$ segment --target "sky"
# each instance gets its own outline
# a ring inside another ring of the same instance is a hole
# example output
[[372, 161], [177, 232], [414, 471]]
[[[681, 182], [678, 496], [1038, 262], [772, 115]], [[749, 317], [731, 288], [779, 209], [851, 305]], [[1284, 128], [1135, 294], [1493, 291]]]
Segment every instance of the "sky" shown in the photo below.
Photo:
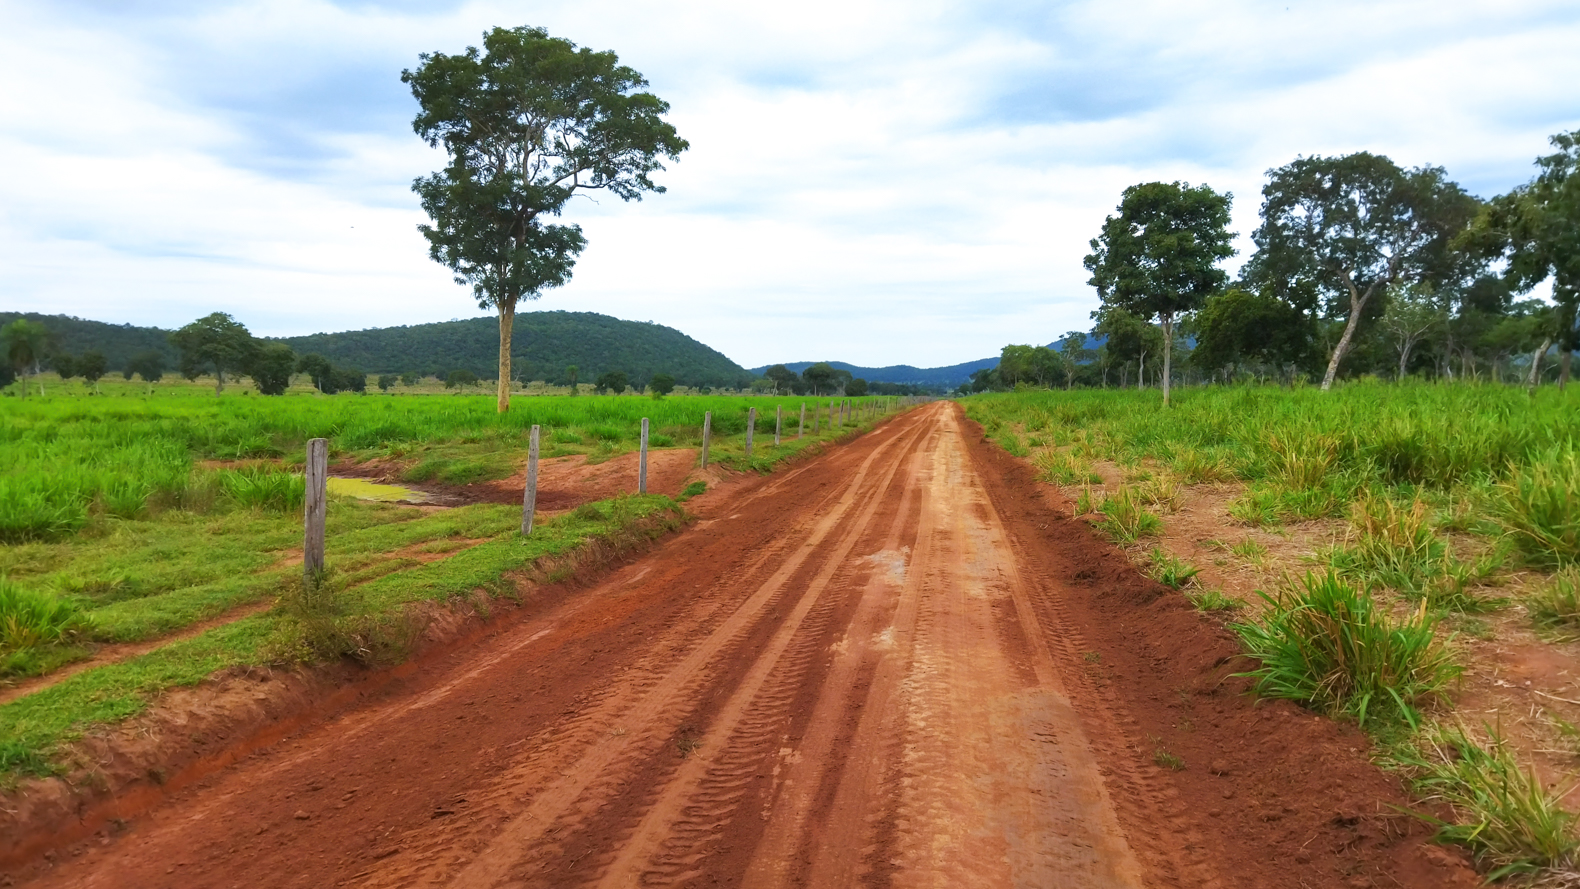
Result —
[[1266, 171], [1303, 155], [1377, 151], [1405, 166], [1439, 165], [1471, 192], [1487, 198], [1529, 180], [1551, 134], [1580, 126], [1580, 5], [1571, 0], [1474, 2], [934, 2], [472, 2], [0, 1], [0, 308], [173, 328], [213, 311], [227, 311], [259, 335], [288, 335], [441, 321], [489, 314], [427, 254], [413, 182], [445, 162], [410, 130], [417, 106], [399, 76], [426, 52], [461, 53], [494, 26], [531, 25], [595, 50], [612, 50], [646, 77], [690, 149], [656, 177], [669, 191], [627, 204], [612, 196], [574, 200], [564, 216], [588, 236], [572, 281], [522, 309], [590, 311], [675, 327], [748, 367], [796, 359], [939, 366], [990, 356], [1009, 342], [1045, 343], [1089, 325], [1097, 301], [1081, 259], [1128, 184], [1180, 180], [1232, 193], [1239, 266], [1250, 252]]

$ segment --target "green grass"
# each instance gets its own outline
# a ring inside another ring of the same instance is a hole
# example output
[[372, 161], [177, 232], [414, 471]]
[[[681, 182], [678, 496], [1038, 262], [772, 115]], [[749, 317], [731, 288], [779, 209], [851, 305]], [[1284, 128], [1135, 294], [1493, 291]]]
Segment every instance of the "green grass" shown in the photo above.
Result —
[[1106, 532], [1115, 543], [1122, 545], [1130, 545], [1143, 538], [1156, 536], [1162, 529], [1161, 519], [1147, 511], [1132, 487], [1121, 486], [1118, 491], [1103, 498], [1096, 510], [1104, 516], [1097, 524], [1098, 528]]
[[1149, 554], [1149, 574], [1161, 583], [1174, 589], [1179, 590], [1193, 583], [1200, 570], [1176, 558], [1159, 547], [1154, 547]]
[[1295, 700], [1329, 715], [1352, 717], [1358, 724], [1419, 723], [1418, 706], [1442, 693], [1461, 671], [1435, 633], [1435, 620], [1423, 607], [1408, 620], [1396, 621], [1387, 616], [1368, 593], [1360, 592], [1335, 573], [1305, 576], [1298, 588], [1275, 597], [1259, 593], [1268, 606], [1259, 618], [1233, 626], [1248, 653], [1260, 661], [1260, 666], [1244, 675], [1254, 678], [1258, 695]]
[[1467, 847], [1486, 871], [1491, 882], [1516, 874], [1538, 874], [1546, 870], [1573, 871], [1580, 863], [1580, 820], [1559, 805], [1565, 788], [1549, 790], [1533, 771], [1521, 767], [1501, 736], [1492, 727], [1485, 727], [1491, 743], [1483, 747], [1461, 727], [1435, 726], [1421, 734], [1413, 750], [1396, 755], [1414, 774], [1417, 791], [1427, 798], [1447, 803], [1456, 813], [1453, 822], [1423, 815], [1439, 827], [1438, 839]]
[[1364, 584], [1375, 584], [1393, 589], [1413, 600], [1424, 600], [1432, 607], [1467, 612], [1482, 611], [1497, 606], [1500, 602], [1477, 596], [1472, 588], [1496, 567], [1496, 560], [1474, 566], [1458, 560], [1431, 519], [1427, 502], [1418, 498], [1407, 505], [1384, 498], [1367, 496], [1356, 501], [1351, 514], [1352, 542], [1333, 551], [1330, 561], [1341, 574]]
[[498, 595], [515, 595], [508, 573], [528, 567], [539, 558], [569, 554], [591, 540], [629, 534], [658, 534], [681, 523], [683, 515], [668, 497], [648, 495], [589, 504], [569, 514], [538, 523], [531, 538], [523, 539], [512, 530], [520, 515], [513, 507], [469, 507], [472, 516], [452, 516], [459, 509], [431, 516], [441, 524], [417, 531], [414, 519], [394, 526], [364, 527], [362, 544], [385, 549], [407, 538], [476, 534], [493, 529], [489, 538], [438, 562], [415, 563], [352, 586], [358, 560], [352, 557], [336, 563], [332, 547], [331, 606], [319, 612], [328, 625], [303, 620], [314, 610], [291, 606], [293, 591], [299, 591], [300, 568], [272, 575], [270, 595], [281, 595], [286, 605], [163, 646], [140, 657], [91, 669], [0, 707], [0, 774], [48, 774], [60, 768], [60, 749], [92, 725], [115, 722], [140, 713], [165, 690], [195, 684], [226, 667], [349, 656], [374, 663], [397, 658], [410, 627], [401, 620], [401, 607], [416, 602], [467, 598], [479, 590]]
[[1527, 599], [1525, 603], [1534, 623], [1542, 629], [1580, 630], [1580, 567], [1571, 567], [1554, 576]]
[[1492, 503], [1493, 512], [1528, 562], [1536, 566], [1555, 567], [1580, 563], [1580, 454], [1575, 453], [1572, 443], [1563, 448], [1555, 447], [1538, 453], [1528, 464], [1515, 467], [1506, 480], [1497, 486], [1497, 494]]
[[1226, 595], [1221, 590], [1197, 588], [1186, 592], [1187, 597], [1198, 611], [1209, 613], [1229, 612], [1238, 610], [1244, 607], [1240, 601]]

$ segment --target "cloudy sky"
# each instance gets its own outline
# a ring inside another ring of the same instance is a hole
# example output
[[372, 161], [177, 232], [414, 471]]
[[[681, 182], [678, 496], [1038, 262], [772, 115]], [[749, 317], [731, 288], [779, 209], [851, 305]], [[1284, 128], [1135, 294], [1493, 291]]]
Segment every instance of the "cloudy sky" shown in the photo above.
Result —
[[213, 310], [229, 311], [259, 334], [282, 335], [428, 322], [481, 314], [467, 291], [427, 257], [411, 180], [443, 164], [409, 129], [416, 105], [398, 77], [424, 51], [461, 52], [491, 26], [535, 25], [593, 49], [611, 49], [648, 78], [692, 148], [660, 178], [670, 191], [639, 202], [577, 200], [567, 214], [590, 238], [571, 283], [527, 308], [585, 310], [672, 325], [749, 366], [804, 358], [936, 366], [992, 355], [1006, 342], [1047, 342], [1088, 322], [1096, 302], [1080, 260], [1127, 184], [1176, 178], [1233, 192], [1242, 259], [1256, 222], [1264, 171], [1301, 155], [1377, 150], [1405, 165], [1440, 164], [1471, 191], [1486, 197], [1529, 179], [1550, 134], [1580, 127], [1580, 4], [1554, 2], [1084, 2], [1076, 3], [824, 2], [432, 2], [0, 1], [0, 307], [172, 328]]

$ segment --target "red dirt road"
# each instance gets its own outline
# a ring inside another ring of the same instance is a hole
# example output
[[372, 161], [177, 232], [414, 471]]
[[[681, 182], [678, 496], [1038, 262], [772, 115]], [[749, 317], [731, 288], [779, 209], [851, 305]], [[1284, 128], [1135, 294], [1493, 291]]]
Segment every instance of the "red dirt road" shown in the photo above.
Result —
[[[496, 636], [442, 658], [339, 715], [174, 795], [116, 835], [81, 845], [19, 875], [40, 886], [1007, 886], [1113, 887], [1459, 885], [1469, 874], [1451, 855], [1423, 846], [1420, 826], [1385, 807], [1407, 801], [1367, 764], [1360, 736], [1287, 706], [1255, 707], [1228, 675], [1224, 635], [1135, 574], [1120, 556], [1041, 500], [1023, 471], [986, 447], [950, 403], [907, 414], [819, 458], [731, 493], [699, 497], [703, 520], [597, 584], [505, 621]], [[1178, 773], [1153, 763], [1164, 745], [1187, 762]]]

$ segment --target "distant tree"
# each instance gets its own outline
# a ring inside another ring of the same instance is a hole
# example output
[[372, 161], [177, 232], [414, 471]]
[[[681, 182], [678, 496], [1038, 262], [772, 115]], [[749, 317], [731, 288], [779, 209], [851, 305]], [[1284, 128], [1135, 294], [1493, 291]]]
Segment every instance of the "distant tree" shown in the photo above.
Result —
[[444, 384], [446, 389], [474, 386], [479, 382], [478, 377], [470, 371], [462, 369], [449, 371], [445, 378]]
[[18, 317], [0, 330], [0, 342], [3, 342], [7, 362], [14, 374], [22, 379], [22, 395], [27, 396], [27, 378], [37, 372], [49, 343], [49, 332], [42, 324]]
[[324, 357], [315, 353], [309, 353], [300, 357], [296, 364], [296, 371], [307, 373], [314, 385], [322, 394], [333, 394], [336, 390], [334, 372], [334, 366]]
[[670, 394], [675, 389], [676, 381], [672, 375], [665, 373], [656, 374], [650, 379], [647, 387], [648, 391], [656, 397], [662, 397]]
[[401, 73], [421, 107], [412, 127], [431, 147], [443, 144], [451, 157], [447, 168], [412, 185], [435, 225], [419, 227], [430, 244], [430, 257], [451, 269], [459, 283], [470, 283], [481, 307], [497, 309], [500, 333], [498, 411], [508, 411], [512, 323], [518, 299], [537, 299], [544, 290], [566, 283], [585, 241], [579, 226], [550, 224], [578, 190], [605, 190], [625, 200], [640, 199], [644, 192], [663, 192], [649, 174], [662, 169], [661, 156], [674, 160], [688, 145], [662, 117], [669, 105], [651, 93], [638, 91], [648, 83], [636, 70], [619, 64], [614, 52], [594, 52], [535, 28], [495, 29], [484, 34], [484, 54], [470, 46], [464, 55], [422, 54], [419, 68]]
[[1436, 301], [1431, 287], [1423, 282], [1411, 286], [1391, 288], [1380, 324], [1399, 354], [1397, 378], [1402, 380], [1407, 373], [1410, 355], [1416, 346], [1431, 329], [1446, 321], [1446, 314]]
[[864, 379], [858, 378], [854, 378], [845, 385], [845, 395], [853, 397], [862, 397], [868, 395], [868, 382]]
[[84, 379], [88, 383], [93, 385], [97, 393], [98, 390], [98, 381], [107, 373], [108, 365], [106, 357], [98, 351], [87, 351], [80, 356], [77, 362], [77, 371]]
[[838, 371], [826, 362], [820, 362], [810, 366], [803, 371], [801, 376], [812, 388], [812, 395], [831, 394], [838, 385], [839, 377]]
[[566, 366], [565, 373], [571, 392], [573, 396], [577, 394], [578, 385], [579, 367], [574, 364]]
[[387, 392], [398, 382], [398, 377], [393, 374], [380, 374], [377, 379], [377, 384], [380, 390]]
[[66, 353], [58, 353], [50, 358], [49, 364], [63, 382], [79, 375], [77, 360], [72, 356]]
[[610, 371], [599, 376], [594, 383], [595, 390], [601, 394], [607, 392], [616, 395], [622, 394], [628, 386], [629, 382], [627, 374], [621, 371]]
[[223, 391], [225, 371], [230, 370], [234, 372], [247, 366], [258, 352], [259, 346], [246, 327], [225, 313], [216, 312], [195, 321], [169, 335], [171, 342], [180, 351], [182, 373], [193, 380], [205, 370], [212, 368], [216, 378], [216, 395]]
[[1062, 359], [1059, 364], [1065, 378], [1065, 389], [1071, 389], [1077, 369], [1082, 365], [1096, 360], [1095, 351], [1085, 347], [1089, 335], [1084, 331], [1074, 330], [1068, 332], [1057, 341]]
[[1529, 183], [1496, 198], [1483, 207], [1462, 242], [1483, 255], [1506, 261], [1505, 280], [1513, 287], [1524, 292], [1551, 278], [1554, 310], [1544, 339], [1559, 346], [1560, 385], [1566, 384], [1571, 374], [1571, 354], [1580, 347], [1580, 130], [1550, 136], [1555, 153], [1538, 159], [1539, 175]]
[[414, 387], [421, 381], [422, 375], [414, 371], [408, 371], [400, 375], [401, 384], [407, 387]]
[[800, 381], [800, 376], [787, 368], [782, 364], [777, 364], [767, 369], [763, 376], [773, 382], [776, 394], [793, 389], [794, 384]]
[[1287, 302], [1272, 295], [1232, 286], [1224, 292], [1208, 298], [1195, 318], [1197, 344], [1190, 361], [1202, 370], [1216, 371], [1240, 362], [1253, 362], [1280, 368], [1309, 361], [1314, 347], [1315, 328], [1310, 317]]
[[1263, 191], [1262, 224], [1252, 237], [1259, 249], [1251, 268], [1307, 284], [1287, 286], [1314, 291], [1326, 299], [1331, 317], [1344, 319], [1344, 328], [1330, 356], [1321, 388], [1330, 389], [1370, 301], [1389, 287], [1427, 280], [1441, 268], [1452, 240], [1476, 212], [1477, 201], [1449, 180], [1441, 167], [1423, 167], [1406, 171], [1384, 156], [1361, 152], [1345, 156], [1301, 158], [1270, 173]]
[[1193, 187], [1183, 183], [1153, 182], [1127, 187], [1118, 206], [1119, 215], [1107, 217], [1100, 236], [1090, 242], [1092, 251], [1083, 262], [1092, 275], [1088, 283], [1096, 289], [1104, 305], [1122, 309], [1146, 320], [1157, 317], [1162, 325], [1164, 364], [1162, 379], [1165, 406], [1169, 403], [1173, 329], [1178, 315], [1198, 309], [1204, 300], [1227, 282], [1227, 276], [1216, 264], [1234, 255], [1232, 235], [1227, 229], [1232, 195], [1218, 193], [1205, 185]]
[[129, 360], [123, 373], [126, 379], [130, 379], [132, 374], [136, 373], [146, 382], [150, 384], [158, 382], [163, 376], [165, 369], [165, 358], [163, 354], [155, 350], [148, 350], [137, 354]]
[[1122, 364], [1122, 386], [1129, 362], [1137, 362], [1137, 388], [1144, 387], [1144, 373], [1147, 357], [1159, 355], [1163, 350], [1163, 337], [1160, 329], [1134, 314], [1116, 307], [1105, 306], [1091, 314], [1097, 322], [1093, 332], [1106, 338], [1105, 346], [1113, 357]]
[[350, 368], [336, 369], [336, 391], [352, 391], [360, 393], [365, 392], [367, 382], [366, 375], [360, 368]]
[[287, 344], [272, 341], [262, 346], [251, 362], [247, 371], [258, 391], [263, 395], [272, 396], [284, 395], [290, 385], [291, 377], [297, 363], [296, 354]]
[[991, 368], [984, 368], [973, 372], [970, 376], [969, 391], [973, 393], [988, 391], [994, 391], [1004, 388], [1000, 367], [996, 366]]

